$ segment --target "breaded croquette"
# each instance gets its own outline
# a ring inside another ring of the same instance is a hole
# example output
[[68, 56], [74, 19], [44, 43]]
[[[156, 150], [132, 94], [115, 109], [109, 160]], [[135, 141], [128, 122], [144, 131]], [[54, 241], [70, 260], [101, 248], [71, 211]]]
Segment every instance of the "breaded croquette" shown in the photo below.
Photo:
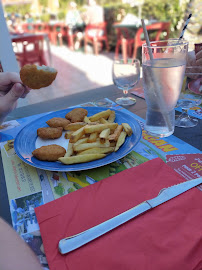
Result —
[[69, 123], [70, 125], [70, 121], [65, 118], [55, 117], [51, 119], [46, 122], [50, 127], [55, 127], [53, 128], [62, 127], [64, 130], [65, 128]]
[[40, 138], [45, 139], [56, 139], [61, 137], [62, 135], [63, 128], [61, 127], [56, 128], [48, 127], [45, 127], [37, 129], [37, 134]]
[[60, 157], [64, 157], [66, 150], [62, 147], [58, 145], [54, 144], [54, 145], [43, 146], [37, 149], [36, 149], [32, 152], [33, 156], [34, 156], [38, 159], [44, 161], [57, 161]]
[[27, 64], [22, 67], [20, 71], [20, 77], [24, 85], [25, 85], [31, 88], [32, 89], [38, 89], [49, 86], [55, 79], [57, 75], [57, 70], [51, 67], [50, 67], [43, 65], [42, 66], [34, 65]]
[[74, 109], [68, 113], [67, 113], [65, 117], [73, 123], [78, 122], [83, 122], [85, 116], [87, 116], [88, 112], [86, 109], [80, 108], [76, 108]]

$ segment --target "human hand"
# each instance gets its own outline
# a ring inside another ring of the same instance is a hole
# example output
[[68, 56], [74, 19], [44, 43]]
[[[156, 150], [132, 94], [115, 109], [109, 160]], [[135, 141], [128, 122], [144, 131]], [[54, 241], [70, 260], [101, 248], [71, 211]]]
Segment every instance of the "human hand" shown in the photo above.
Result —
[[202, 75], [200, 75], [202, 72], [202, 50], [201, 50], [195, 54], [194, 51], [192, 51], [188, 53], [188, 57], [187, 61], [186, 70], [185, 72], [186, 76], [192, 79], [196, 79]]
[[196, 56], [196, 64], [197, 66], [201, 66], [202, 69], [202, 51], [201, 49], [198, 53], [197, 51], [195, 58]]
[[18, 73], [10, 72], [0, 72], [0, 124], [2, 123], [5, 118], [10, 112], [16, 108], [17, 104], [17, 100], [20, 98], [25, 98], [26, 96], [29, 92], [29, 88], [23, 85], [19, 75]]

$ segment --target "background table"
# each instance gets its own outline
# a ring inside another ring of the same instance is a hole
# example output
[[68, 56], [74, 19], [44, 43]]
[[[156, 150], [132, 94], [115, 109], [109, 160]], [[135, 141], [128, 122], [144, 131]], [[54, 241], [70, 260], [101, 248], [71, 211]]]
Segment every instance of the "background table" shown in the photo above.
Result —
[[38, 37], [36, 36], [43, 37], [46, 44], [46, 46], [48, 54], [48, 60], [49, 60], [48, 62], [51, 67], [52, 65], [52, 59], [51, 52], [50, 43], [49, 39], [48, 34], [44, 33], [12, 33], [11, 32], [10, 37], [13, 43], [14, 42], [21, 42], [23, 43], [24, 39], [26, 42], [26, 38], [33, 37]]
[[[113, 85], [108, 86], [87, 91], [77, 94], [56, 99], [19, 108], [12, 112], [7, 118], [8, 121], [42, 113], [63, 109], [72, 106], [88, 102], [93, 102], [107, 97], [113, 101], [118, 97], [121, 97], [122, 91], [119, 90]], [[200, 121], [196, 127], [187, 129], [183, 128], [175, 128], [174, 135], [182, 140], [199, 149], [202, 150], [202, 120], [198, 120]], [[5, 179], [1, 156], [0, 158], [0, 215], [11, 224], [10, 212], [9, 207], [6, 188]], [[137, 103], [134, 105], [127, 107], [128, 110], [145, 119], [146, 115], [146, 103], [144, 99], [136, 97]], [[141, 87], [141, 82], [136, 87]]]

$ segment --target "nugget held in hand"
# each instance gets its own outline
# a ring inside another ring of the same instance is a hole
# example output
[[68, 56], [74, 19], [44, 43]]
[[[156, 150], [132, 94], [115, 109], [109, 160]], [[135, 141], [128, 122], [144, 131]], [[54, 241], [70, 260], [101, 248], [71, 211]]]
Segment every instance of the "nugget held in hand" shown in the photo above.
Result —
[[31, 88], [32, 89], [38, 89], [49, 86], [55, 79], [57, 75], [57, 70], [51, 67], [50, 67], [43, 65], [42, 66], [34, 65], [27, 64], [22, 67], [20, 71], [20, 77], [24, 85], [25, 85]]
[[73, 123], [78, 122], [82, 122], [84, 121], [84, 117], [87, 116], [88, 112], [86, 109], [80, 108], [76, 108], [74, 109], [68, 113], [67, 113], [65, 117]]
[[64, 157], [66, 150], [62, 147], [58, 145], [54, 144], [53, 145], [43, 146], [34, 150], [32, 153], [37, 159], [44, 161], [57, 161], [60, 157]]
[[61, 137], [62, 135], [63, 128], [61, 127], [56, 128], [48, 127], [45, 127], [37, 129], [37, 134], [40, 138], [45, 139], [56, 139]]
[[64, 130], [66, 126], [70, 124], [70, 121], [65, 118], [55, 117], [51, 119], [50, 119], [46, 122], [50, 127], [59, 128], [57, 127], [62, 127]]

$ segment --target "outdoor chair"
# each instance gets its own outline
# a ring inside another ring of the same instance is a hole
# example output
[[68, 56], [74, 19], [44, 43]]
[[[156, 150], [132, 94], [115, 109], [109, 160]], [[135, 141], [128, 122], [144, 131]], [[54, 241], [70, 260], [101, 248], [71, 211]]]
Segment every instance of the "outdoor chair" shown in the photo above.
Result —
[[101, 22], [103, 23], [93, 24], [87, 25], [85, 29], [84, 44], [84, 49], [86, 54], [87, 52], [87, 47], [88, 43], [94, 44], [93, 45], [95, 55], [98, 55], [99, 49], [99, 45], [100, 43], [102, 47], [104, 41], [107, 51], [109, 51], [109, 45], [107, 35], [107, 31], [106, 26], [107, 28], [107, 22]]
[[[170, 30], [170, 22], [157, 22], [150, 25], [147, 25], [146, 27], [149, 37], [150, 41], [152, 41], [165, 40], [169, 38]], [[133, 47], [133, 56], [132, 54], [133, 59], [137, 57], [137, 53], [139, 48], [141, 48], [144, 43], [146, 42], [145, 39], [143, 32], [143, 28], [141, 27], [137, 32], [134, 38], [129, 41], [129, 46]]]
[[[117, 39], [118, 37], [117, 44], [115, 50], [115, 57], [118, 58], [118, 55], [120, 46], [122, 46], [122, 54], [124, 59], [128, 57], [127, 56], [135, 58], [137, 57], [138, 48], [139, 50], [146, 41], [145, 40], [145, 39], [142, 26], [137, 31], [134, 37], [135, 38], [129, 38], [126, 31], [122, 28], [117, 28], [118, 32], [117, 33]], [[150, 41], [152, 41], [165, 40], [169, 38], [170, 30], [170, 22], [157, 22], [146, 26]], [[123, 34], [123, 29], [125, 31]], [[120, 33], [121, 29], [122, 33]]]
[[21, 24], [23, 32], [28, 33], [33, 33], [34, 31], [33, 23], [22, 23], [22, 26]]
[[[128, 41], [130, 40], [129, 35], [128, 29], [124, 27], [119, 27], [121, 28], [116, 28], [117, 39], [116, 43], [115, 52], [115, 58], [118, 59], [119, 51], [121, 47], [124, 50], [127, 50], [127, 53], [128, 54], [131, 55], [131, 45], [129, 48], [129, 44]], [[123, 55], [127, 54], [126, 53], [125, 51], [122, 51]], [[114, 25], [118, 24], [120, 23], [116, 23]]]
[[14, 38], [12, 41], [18, 46], [14, 47], [20, 48], [19, 50], [15, 52], [16, 58], [20, 65], [20, 67], [24, 66], [26, 64], [32, 64], [47, 65], [44, 55], [43, 45], [44, 39], [43, 35], [37, 35], [27, 36], [22, 35], [22, 37]]
[[65, 25], [62, 23], [55, 23], [57, 24], [49, 25], [49, 34], [50, 40], [52, 44], [57, 45], [58, 42], [61, 47], [63, 44], [63, 36], [66, 36], [68, 34], [65, 28]]

